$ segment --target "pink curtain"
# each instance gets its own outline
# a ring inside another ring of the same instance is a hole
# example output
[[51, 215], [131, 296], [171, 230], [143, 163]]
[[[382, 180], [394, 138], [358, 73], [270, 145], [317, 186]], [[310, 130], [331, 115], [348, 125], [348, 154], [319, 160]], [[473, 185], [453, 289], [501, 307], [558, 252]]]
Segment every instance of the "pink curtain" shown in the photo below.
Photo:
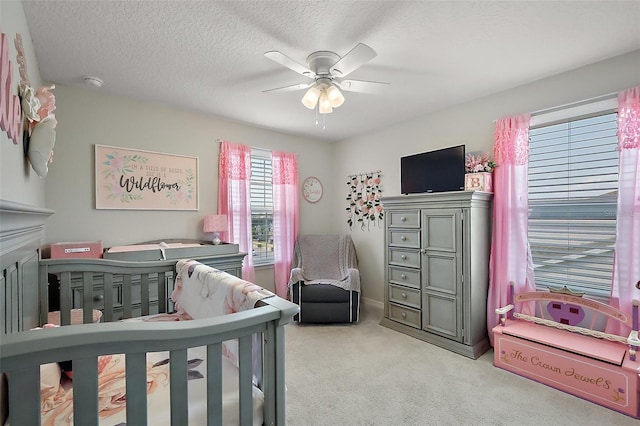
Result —
[[222, 141], [220, 145], [218, 191], [218, 214], [227, 214], [228, 232], [222, 233], [222, 241], [231, 242], [239, 245], [239, 251], [248, 253], [243, 262], [242, 273], [242, 278], [253, 283], [255, 279], [255, 273], [253, 265], [252, 246], [250, 191], [251, 163], [251, 148], [243, 145]]
[[[492, 242], [490, 260], [490, 271], [487, 307], [487, 325], [492, 346], [493, 342], [492, 328], [500, 321], [494, 309], [509, 304], [509, 283], [513, 281], [517, 292], [535, 290], [532, 261], [528, 239], [528, 151], [530, 114], [504, 118], [497, 121], [494, 138], [494, 158], [498, 166], [494, 171], [494, 188]], [[530, 312], [530, 306], [516, 306], [517, 312]]]
[[296, 155], [288, 153], [275, 151], [272, 154], [273, 182], [274, 222], [274, 269], [275, 291], [278, 296], [286, 299], [288, 295], [288, 285], [295, 240], [298, 234], [299, 220], [298, 187], [298, 171]]
[[[636, 283], [640, 283], [640, 86], [620, 92], [618, 96], [618, 135], [619, 159], [619, 179], [617, 209], [617, 222], [613, 279], [610, 304], [631, 315], [633, 299], [640, 299], [640, 289], [636, 288]], [[623, 326], [616, 329], [613, 325], [606, 330], [613, 333], [625, 335], [629, 333], [630, 329]]]

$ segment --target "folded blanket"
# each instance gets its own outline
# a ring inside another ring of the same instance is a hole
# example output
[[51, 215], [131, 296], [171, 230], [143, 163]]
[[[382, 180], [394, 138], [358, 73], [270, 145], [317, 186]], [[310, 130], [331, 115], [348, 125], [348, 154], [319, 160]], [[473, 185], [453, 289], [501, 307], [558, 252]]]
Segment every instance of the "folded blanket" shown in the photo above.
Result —
[[218, 270], [193, 260], [179, 260], [176, 267], [177, 271], [174, 288], [171, 297], [175, 304], [178, 312], [187, 312], [192, 319], [199, 319], [217, 316], [252, 309], [257, 301], [275, 294], [255, 284], [245, 281], [226, 272]]
[[294, 258], [289, 282], [289, 286], [301, 281], [306, 285], [311, 284], [327, 284], [334, 285], [349, 291], [360, 291], [360, 278], [357, 257], [354, 244], [350, 236], [346, 235], [302, 235], [297, 238], [294, 250]]

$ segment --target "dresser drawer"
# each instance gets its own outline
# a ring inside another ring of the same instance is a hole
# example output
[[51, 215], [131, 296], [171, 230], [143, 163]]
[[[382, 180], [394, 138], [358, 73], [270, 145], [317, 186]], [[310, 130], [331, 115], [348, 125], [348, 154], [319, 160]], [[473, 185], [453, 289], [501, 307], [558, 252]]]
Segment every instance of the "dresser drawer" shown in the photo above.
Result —
[[420, 211], [411, 210], [409, 211], [393, 211], [387, 212], [387, 224], [389, 228], [393, 227], [414, 228], [420, 228]]
[[421, 259], [419, 250], [394, 248], [389, 248], [389, 264], [391, 265], [408, 267], [415, 268], [420, 268], [421, 264]]
[[391, 303], [389, 303], [389, 319], [401, 323], [420, 329], [421, 328], [421, 324], [420, 320], [421, 312], [418, 310], [407, 307], [402, 306]]
[[408, 269], [393, 267], [389, 267], [389, 274], [388, 278], [390, 283], [403, 285], [404, 286], [420, 289], [420, 271]]
[[389, 301], [408, 306], [420, 309], [421, 305], [421, 294], [420, 290], [403, 287], [396, 286], [389, 284]]
[[392, 246], [412, 248], [420, 248], [420, 230], [390, 230], [388, 236], [389, 234], [389, 245]]

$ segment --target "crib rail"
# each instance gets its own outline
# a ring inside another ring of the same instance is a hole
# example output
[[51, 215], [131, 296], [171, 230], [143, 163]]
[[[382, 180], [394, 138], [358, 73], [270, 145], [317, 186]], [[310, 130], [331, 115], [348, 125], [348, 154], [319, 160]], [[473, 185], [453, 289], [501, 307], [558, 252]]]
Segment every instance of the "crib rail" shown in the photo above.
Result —
[[[84, 323], [92, 323], [92, 309], [100, 309], [106, 322], [129, 317], [152, 314], [151, 302], [157, 303], [157, 313], [167, 312], [170, 293], [173, 285], [176, 260], [136, 262], [101, 259], [41, 259], [40, 264], [39, 292], [40, 308], [40, 325], [48, 322], [47, 315], [49, 308], [48, 275], [52, 274], [59, 277], [60, 325], [71, 325], [71, 309], [82, 306]], [[73, 306], [74, 292], [82, 290], [81, 302]], [[116, 319], [116, 309], [120, 311], [121, 317]], [[114, 300], [114, 294], [118, 295], [119, 300]], [[134, 305], [140, 309], [134, 313]]]
[[[180, 322], [127, 322], [83, 325], [22, 332], [3, 336], [0, 353], [0, 370], [8, 376], [9, 418], [12, 425], [40, 424], [40, 364], [72, 360], [74, 368], [74, 423], [84, 425], [98, 425], [98, 355], [125, 354], [127, 395], [140, 398], [146, 396], [145, 352], [170, 351], [171, 425], [187, 425], [187, 393], [182, 391], [187, 388], [187, 348], [207, 345], [207, 355], [208, 425], [221, 424], [220, 398], [221, 392], [221, 345], [223, 341], [238, 338], [240, 343], [240, 424], [252, 424], [252, 389], [251, 336], [256, 333], [263, 335], [264, 373], [262, 389], [264, 393], [264, 425], [285, 424], [284, 353], [284, 327], [298, 311], [298, 306], [275, 296], [260, 302], [260, 306], [248, 311], [211, 318]], [[147, 424], [147, 404], [127, 399], [127, 424]]]

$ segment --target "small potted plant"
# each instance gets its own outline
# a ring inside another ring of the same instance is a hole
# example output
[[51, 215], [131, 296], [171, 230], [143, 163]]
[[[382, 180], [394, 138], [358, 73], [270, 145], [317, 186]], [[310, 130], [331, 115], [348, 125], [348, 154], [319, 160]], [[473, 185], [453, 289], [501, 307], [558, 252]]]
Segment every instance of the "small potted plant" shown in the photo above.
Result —
[[492, 192], [492, 172], [498, 166], [487, 153], [477, 155], [467, 154], [465, 160], [465, 190]]

